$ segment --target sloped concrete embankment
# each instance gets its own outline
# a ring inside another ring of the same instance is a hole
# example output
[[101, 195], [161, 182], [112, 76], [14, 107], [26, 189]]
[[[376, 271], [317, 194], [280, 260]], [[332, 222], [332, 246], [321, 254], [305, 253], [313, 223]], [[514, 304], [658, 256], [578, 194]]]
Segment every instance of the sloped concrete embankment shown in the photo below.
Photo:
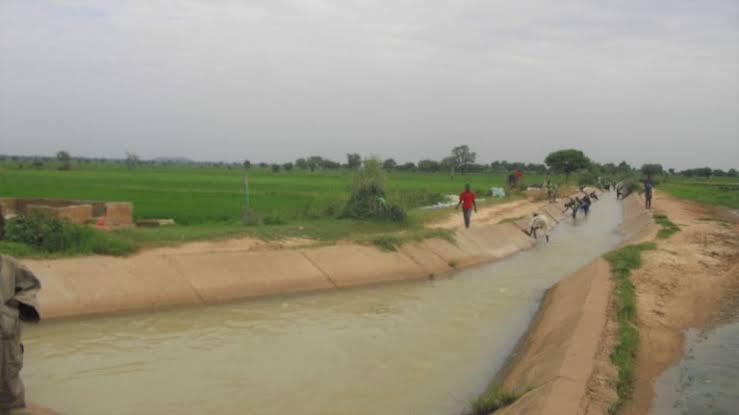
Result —
[[[346, 244], [310, 249], [287, 249], [267, 251], [178, 252], [156, 251], [142, 253], [129, 258], [95, 257], [23, 261], [40, 277], [43, 287], [39, 299], [42, 316], [46, 319], [180, 305], [212, 303], [271, 295], [326, 290], [404, 280], [423, 279], [448, 273], [452, 270], [498, 260], [533, 246], [535, 242], [521, 231], [521, 222], [479, 226], [457, 232], [455, 244], [439, 238], [404, 245], [397, 252], [383, 252], [374, 247]], [[561, 216], [561, 206], [554, 205], [541, 210], [558, 220]]]
[[[595, 398], [588, 393], [588, 387], [593, 384], [597, 365], [610, 354], [610, 346], [604, 344], [605, 335], [612, 312], [612, 283], [609, 263], [600, 257], [556, 284], [547, 292], [538, 313], [508, 364], [500, 373], [500, 383], [501, 390], [512, 391], [523, 394], [515, 403], [497, 412], [504, 415], [521, 414], [585, 414], [606, 413], [608, 406], [607, 398], [599, 397]], [[624, 244], [651, 239], [655, 236], [657, 227], [654, 223], [650, 212], [645, 210], [639, 197], [634, 194], [623, 201], [624, 219], [620, 228], [626, 238]]]

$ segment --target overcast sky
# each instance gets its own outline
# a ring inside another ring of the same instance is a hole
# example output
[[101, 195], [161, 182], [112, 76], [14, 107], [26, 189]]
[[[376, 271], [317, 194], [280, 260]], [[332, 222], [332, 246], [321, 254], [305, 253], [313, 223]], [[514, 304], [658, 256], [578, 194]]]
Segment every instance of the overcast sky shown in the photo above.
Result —
[[500, 159], [540, 162], [552, 150], [575, 146], [599, 162], [626, 160], [635, 165], [653, 161], [677, 168], [707, 165], [739, 169], [739, 3], [735, 0], [619, 0], [615, 1], [489, 0], [406, 0], [105, 1], [0, 0], [0, 154], [53, 154], [61, 148], [81, 156], [123, 157], [127, 150], [144, 157], [177, 156], [203, 160], [287, 161], [313, 154], [344, 161], [346, 152], [378, 155], [404, 161], [444, 157], [454, 145], [469, 144], [482, 163]]

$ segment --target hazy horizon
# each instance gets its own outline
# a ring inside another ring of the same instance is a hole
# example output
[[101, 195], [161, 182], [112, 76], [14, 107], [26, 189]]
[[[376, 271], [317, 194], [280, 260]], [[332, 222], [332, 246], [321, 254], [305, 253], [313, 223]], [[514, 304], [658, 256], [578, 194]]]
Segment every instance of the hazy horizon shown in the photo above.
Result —
[[146, 159], [172, 157], [217, 161], [284, 162], [315, 154], [343, 162], [346, 153], [375, 154], [402, 162], [444, 158], [455, 145], [468, 144], [482, 163], [503, 160], [541, 163], [549, 151], [576, 147], [598, 162], [658, 163], [677, 169], [706, 166], [725, 169], [739, 167], [739, 2], [726, 0], [689, 1], [551, 2], [540, 0], [485, 2], [470, 0], [435, 2], [419, 0], [388, 2], [312, 0], [290, 1], [183, 1], [176, 4], [160, 1], [38, 1], [0, 0], [0, 154], [49, 155], [63, 149], [75, 156], [123, 158], [128, 150]]

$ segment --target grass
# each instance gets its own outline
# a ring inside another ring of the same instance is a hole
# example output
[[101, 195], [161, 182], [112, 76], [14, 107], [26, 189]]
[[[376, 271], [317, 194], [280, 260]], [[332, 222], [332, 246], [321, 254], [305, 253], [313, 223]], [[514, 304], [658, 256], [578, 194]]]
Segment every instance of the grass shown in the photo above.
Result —
[[509, 405], [516, 401], [520, 396], [519, 394], [503, 391], [497, 388], [491, 388], [474, 401], [471, 403], [469, 415], [487, 415], [499, 409]]
[[669, 219], [666, 215], [662, 214], [656, 214], [652, 217], [654, 217], [655, 221], [661, 228], [657, 233], [657, 237], [661, 239], [667, 239], [675, 233], [681, 230], [679, 227], [671, 221]]
[[[413, 230], [392, 234], [385, 234], [368, 238], [372, 244], [385, 251], [395, 251], [405, 243], [421, 241], [426, 239], [435, 238], [440, 238], [451, 242], [455, 242], [453, 232], [446, 229], [432, 228], [434, 229], [424, 228], [418, 228]], [[355, 238], [355, 242], [363, 243], [367, 241], [367, 238]]]
[[605, 255], [605, 259], [610, 263], [611, 271], [616, 283], [615, 298], [617, 308], [616, 315], [618, 326], [618, 341], [611, 355], [611, 360], [618, 369], [619, 374], [617, 386], [618, 399], [609, 409], [609, 415], [618, 413], [631, 396], [633, 392], [635, 356], [639, 345], [639, 333], [636, 321], [636, 303], [635, 288], [630, 278], [631, 271], [641, 267], [641, 255], [644, 251], [656, 249], [656, 244], [652, 242], [626, 246]]
[[739, 209], [739, 182], [735, 179], [729, 180], [725, 178], [723, 180], [711, 179], [711, 181], [673, 181], [661, 184], [659, 188], [667, 193], [676, 197], [713, 205], [723, 206], [734, 209]]

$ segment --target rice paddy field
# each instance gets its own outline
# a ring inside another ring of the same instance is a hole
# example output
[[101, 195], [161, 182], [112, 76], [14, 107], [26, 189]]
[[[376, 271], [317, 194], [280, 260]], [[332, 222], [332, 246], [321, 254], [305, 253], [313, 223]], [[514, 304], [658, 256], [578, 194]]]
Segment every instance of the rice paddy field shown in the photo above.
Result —
[[[250, 207], [262, 216], [276, 216], [285, 221], [320, 218], [327, 216], [331, 206], [339, 205], [347, 199], [352, 172], [344, 170], [307, 172], [300, 170], [274, 172], [266, 169], [239, 169], [184, 167], [142, 167], [129, 170], [121, 166], [85, 166], [66, 171], [47, 169], [26, 169], [0, 168], [0, 197], [17, 196], [134, 202], [134, 218], [173, 218], [178, 224], [187, 225], [218, 222], [238, 221], [245, 203], [244, 175], [248, 175]], [[448, 174], [433, 174], [402, 172], [390, 172], [387, 181], [389, 197], [409, 208], [423, 202], [424, 193], [460, 193], [466, 182], [479, 190], [504, 185], [505, 175], [474, 174], [457, 175], [453, 181]], [[527, 183], [540, 183], [545, 180], [543, 176], [526, 176]]]

